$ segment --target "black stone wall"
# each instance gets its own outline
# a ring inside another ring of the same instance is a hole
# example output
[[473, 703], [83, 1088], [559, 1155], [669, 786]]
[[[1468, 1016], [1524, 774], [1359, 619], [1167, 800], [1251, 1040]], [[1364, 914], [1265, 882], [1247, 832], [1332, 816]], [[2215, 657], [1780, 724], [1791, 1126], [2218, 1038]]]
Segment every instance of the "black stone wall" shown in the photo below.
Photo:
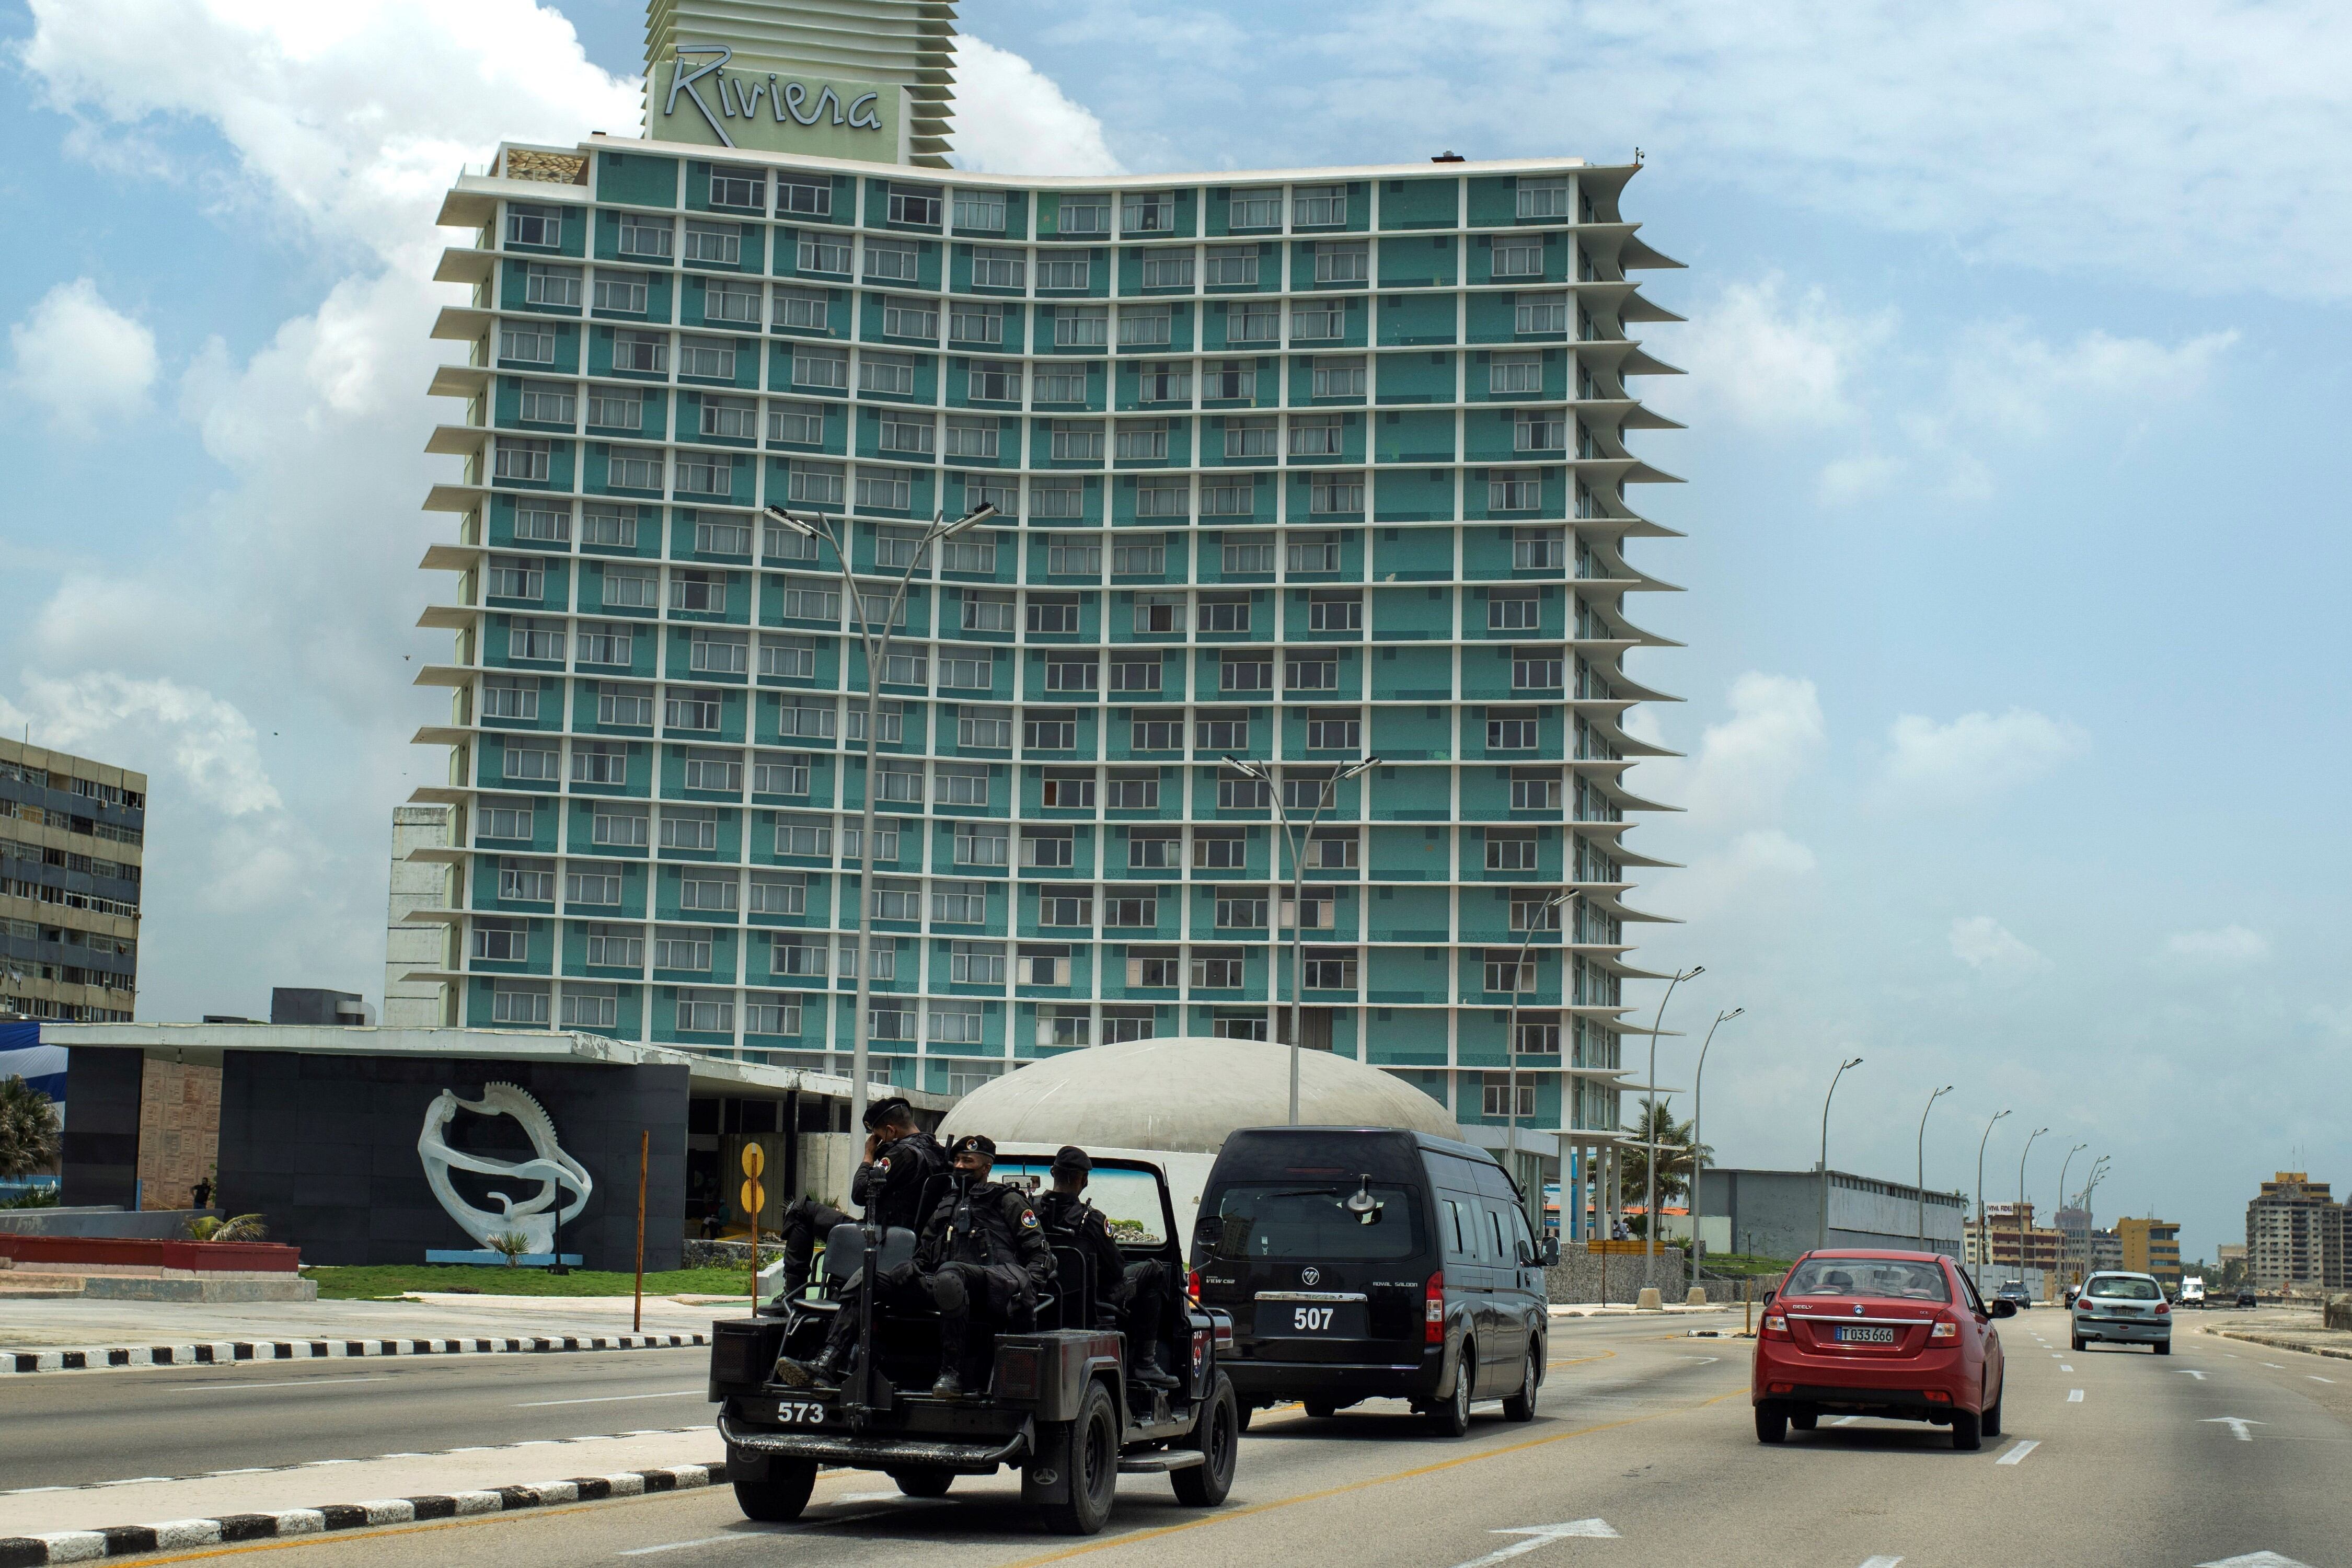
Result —
[[136, 1209], [140, 1121], [144, 1053], [139, 1049], [79, 1047], [68, 1049], [66, 1123], [61, 1141], [61, 1203], [67, 1205], [115, 1205]]
[[[307, 1265], [421, 1263], [426, 1249], [478, 1247], [442, 1208], [425, 1179], [416, 1146], [427, 1107], [445, 1088], [474, 1100], [488, 1081], [509, 1081], [529, 1092], [548, 1110], [562, 1148], [588, 1171], [595, 1189], [582, 1215], [561, 1228], [559, 1248], [583, 1255], [584, 1268], [624, 1270], [633, 1268], [640, 1132], [650, 1131], [646, 1268], [677, 1268], [682, 1258], [689, 1072], [684, 1065], [593, 1066], [481, 1059], [337, 1057], [229, 1050], [225, 1056], [216, 1204], [232, 1213], [266, 1214], [271, 1239], [299, 1246]], [[458, 1111], [446, 1133], [449, 1145], [511, 1160], [530, 1158], [530, 1144], [514, 1119]], [[499, 1182], [453, 1171], [453, 1182], [479, 1207]], [[534, 1181], [503, 1188], [519, 1203], [540, 1190]], [[132, 1126], [135, 1133], [137, 1052], [132, 1054]]]

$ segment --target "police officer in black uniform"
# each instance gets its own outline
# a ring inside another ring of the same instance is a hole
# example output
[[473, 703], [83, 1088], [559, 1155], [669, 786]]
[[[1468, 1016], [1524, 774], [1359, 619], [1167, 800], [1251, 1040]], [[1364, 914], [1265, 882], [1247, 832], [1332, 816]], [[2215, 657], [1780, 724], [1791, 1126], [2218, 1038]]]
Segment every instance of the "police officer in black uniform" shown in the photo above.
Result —
[[1093, 1305], [1097, 1327], [1119, 1329], [1129, 1340], [1129, 1380], [1154, 1388], [1174, 1388], [1178, 1382], [1160, 1363], [1160, 1348], [1168, 1300], [1167, 1270], [1157, 1258], [1127, 1264], [1102, 1213], [1083, 1198], [1091, 1173], [1091, 1158], [1081, 1147], [1065, 1146], [1057, 1151], [1051, 1167], [1053, 1188], [1039, 1196], [1038, 1209], [1048, 1232], [1066, 1238], [1091, 1258], [1097, 1299]]
[[[918, 1126], [909, 1101], [892, 1096], [869, 1104], [863, 1119], [867, 1133], [864, 1159], [853, 1176], [851, 1196], [878, 1226], [916, 1229], [922, 1220], [921, 1199], [928, 1183], [948, 1171], [948, 1158], [934, 1138]], [[796, 1300], [806, 1287], [815, 1242], [851, 1216], [812, 1197], [803, 1196], [786, 1207], [779, 1226], [784, 1251], [783, 1299]]]

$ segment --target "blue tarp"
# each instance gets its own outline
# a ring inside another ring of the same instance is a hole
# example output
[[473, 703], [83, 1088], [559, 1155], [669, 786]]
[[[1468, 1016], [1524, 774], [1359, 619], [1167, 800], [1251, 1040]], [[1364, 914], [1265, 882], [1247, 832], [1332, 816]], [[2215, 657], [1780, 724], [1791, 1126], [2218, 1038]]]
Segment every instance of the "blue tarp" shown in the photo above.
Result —
[[0, 1079], [19, 1076], [58, 1104], [61, 1115], [66, 1100], [68, 1052], [65, 1047], [41, 1045], [37, 1023], [0, 1023]]

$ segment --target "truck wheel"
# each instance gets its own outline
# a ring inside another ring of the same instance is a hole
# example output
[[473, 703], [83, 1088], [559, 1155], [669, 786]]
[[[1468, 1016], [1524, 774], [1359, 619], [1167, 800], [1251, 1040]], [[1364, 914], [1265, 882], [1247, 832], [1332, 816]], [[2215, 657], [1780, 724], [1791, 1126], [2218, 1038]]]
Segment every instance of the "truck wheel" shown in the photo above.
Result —
[[1441, 1405], [1433, 1407], [1430, 1418], [1433, 1434], [1445, 1437], [1460, 1437], [1468, 1432], [1476, 1353], [1474, 1342], [1466, 1339], [1462, 1342], [1453, 1394]]
[[1115, 1494], [1119, 1449], [1118, 1415], [1110, 1396], [1098, 1382], [1089, 1383], [1076, 1416], [1042, 1452], [1038, 1462], [1062, 1469], [1067, 1480], [1068, 1500], [1046, 1505], [1049, 1524], [1059, 1533], [1080, 1535], [1097, 1534], [1108, 1521]]
[[1219, 1371], [1212, 1394], [1199, 1410], [1198, 1424], [1189, 1446], [1197, 1449], [1204, 1456], [1202, 1464], [1171, 1472], [1171, 1481], [1178, 1502], [1189, 1507], [1211, 1507], [1223, 1503], [1229, 1492], [1236, 1468], [1240, 1426], [1238, 1405], [1228, 1378]]
[[1336, 1406], [1328, 1401], [1310, 1400], [1302, 1401], [1303, 1412], [1309, 1419], [1327, 1419], [1334, 1415]]
[[925, 1468], [899, 1469], [887, 1472], [902, 1494], [914, 1498], [934, 1499], [945, 1496], [950, 1490], [955, 1478], [954, 1472], [944, 1469]]
[[764, 1479], [737, 1479], [732, 1483], [739, 1508], [747, 1518], [759, 1522], [791, 1522], [802, 1514], [811, 1496], [818, 1468], [815, 1462], [778, 1458], [768, 1461]]
[[1243, 1404], [1238, 1406], [1237, 1430], [1245, 1434], [1250, 1428], [1257, 1405], [1250, 1404]]
[[1503, 1400], [1503, 1414], [1511, 1422], [1530, 1422], [1536, 1415], [1541, 1371], [1539, 1346], [1529, 1351], [1523, 1367], [1523, 1376], [1521, 1388]]

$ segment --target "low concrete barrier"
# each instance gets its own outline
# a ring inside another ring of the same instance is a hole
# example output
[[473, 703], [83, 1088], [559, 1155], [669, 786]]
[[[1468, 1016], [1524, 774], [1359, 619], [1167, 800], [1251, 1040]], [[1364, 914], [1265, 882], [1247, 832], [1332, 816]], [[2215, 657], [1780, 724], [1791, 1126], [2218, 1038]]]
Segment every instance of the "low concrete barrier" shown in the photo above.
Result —
[[128, 1211], [113, 1205], [14, 1210], [0, 1210], [0, 1235], [56, 1236], [114, 1238], [179, 1239], [186, 1237], [188, 1221], [198, 1216], [224, 1217], [221, 1209], [161, 1210]]
[[0, 1255], [10, 1256], [20, 1268], [68, 1271], [78, 1265], [126, 1266], [194, 1272], [217, 1271], [294, 1274], [299, 1268], [299, 1250], [292, 1246], [254, 1242], [221, 1242], [49, 1235], [33, 1236], [0, 1234]]

